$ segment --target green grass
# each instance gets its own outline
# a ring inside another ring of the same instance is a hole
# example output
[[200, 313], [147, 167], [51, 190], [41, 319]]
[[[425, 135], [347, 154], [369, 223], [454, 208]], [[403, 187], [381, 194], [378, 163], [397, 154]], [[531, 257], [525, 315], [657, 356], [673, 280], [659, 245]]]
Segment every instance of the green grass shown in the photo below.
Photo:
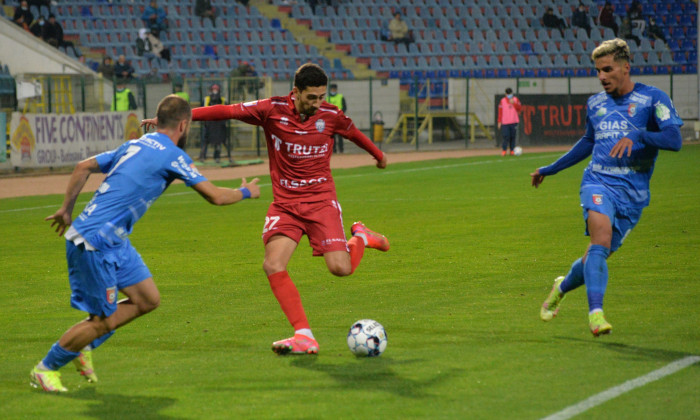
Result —
[[[84, 316], [70, 307], [63, 243], [42, 219], [60, 206], [61, 196], [36, 197], [1, 200], [0, 297], [0, 402], [2, 417], [191, 419], [200, 418], [452, 418], [537, 419], [691, 354], [700, 354], [700, 216], [700, 146], [687, 146], [679, 153], [661, 152], [652, 184], [652, 202], [622, 248], [609, 261], [610, 280], [606, 297], [606, 314], [614, 329], [611, 336], [594, 339], [588, 331], [586, 298], [583, 288], [568, 296], [558, 317], [547, 325], [538, 319], [539, 307], [556, 276], [564, 274], [586, 246], [577, 192], [584, 164], [550, 177], [537, 191], [529, 186], [531, 170], [555, 160], [557, 154], [525, 155], [519, 158], [478, 157], [393, 165], [383, 172], [371, 167], [334, 171], [347, 228], [356, 219], [389, 236], [393, 247], [387, 254], [369, 250], [355, 275], [343, 279], [331, 276], [303, 239], [288, 269], [299, 289], [322, 352], [316, 357], [278, 357], [269, 350], [271, 342], [292, 334], [262, 271], [263, 248], [259, 238], [270, 197], [269, 177], [262, 177], [264, 198], [221, 209], [210, 205], [181, 184], [171, 187], [138, 224], [131, 239], [153, 273], [162, 295], [161, 308], [123, 328], [94, 354], [100, 383], [84, 384], [70, 365], [62, 370], [64, 383], [71, 391], [61, 396], [43, 394], [28, 387], [28, 371], [68, 327]], [[589, 410], [581, 418], [700, 418], [700, 365], [695, 365]], [[345, 335], [352, 322], [361, 318], [378, 319], [388, 331], [389, 349], [378, 359], [356, 359], [346, 348]], [[219, 185], [238, 186], [233, 180]]]

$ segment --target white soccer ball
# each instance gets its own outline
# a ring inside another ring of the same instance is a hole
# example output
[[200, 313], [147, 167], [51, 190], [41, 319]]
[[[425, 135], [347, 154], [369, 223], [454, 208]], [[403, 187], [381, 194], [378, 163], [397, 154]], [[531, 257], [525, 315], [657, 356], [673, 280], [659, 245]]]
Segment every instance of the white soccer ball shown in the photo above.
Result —
[[522, 147], [518, 146], [516, 146], [513, 150], [515, 156], [519, 156], [522, 155], [523, 152]]
[[347, 343], [349, 348], [352, 353], [359, 357], [376, 357], [381, 355], [385, 350], [388, 344], [387, 335], [383, 326], [377, 321], [369, 319], [363, 319], [357, 321], [351, 326], [347, 336]]

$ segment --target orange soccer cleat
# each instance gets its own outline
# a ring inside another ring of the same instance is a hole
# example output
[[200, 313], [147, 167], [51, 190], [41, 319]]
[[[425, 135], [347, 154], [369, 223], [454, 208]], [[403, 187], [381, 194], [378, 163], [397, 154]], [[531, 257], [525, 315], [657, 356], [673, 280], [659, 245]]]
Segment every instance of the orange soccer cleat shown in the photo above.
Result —
[[358, 221], [353, 224], [351, 228], [351, 232], [353, 236], [358, 236], [364, 239], [365, 246], [379, 250], [385, 252], [390, 249], [390, 245], [388, 240], [385, 236], [375, 232], [366, 227], [363, 223]]

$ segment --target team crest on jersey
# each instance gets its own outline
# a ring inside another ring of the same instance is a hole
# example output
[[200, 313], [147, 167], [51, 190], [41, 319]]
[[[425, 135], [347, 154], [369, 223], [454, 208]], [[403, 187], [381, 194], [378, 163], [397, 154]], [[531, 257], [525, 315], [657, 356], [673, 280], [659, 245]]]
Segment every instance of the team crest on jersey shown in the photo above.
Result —
[[323, 131], [325, 128], [325, 121], [321, 119], [320, 119], [316, 121], [315, 125], [318, 132], [323, 132]]
[[601, 194], [592, 194], [593, 202], [595, 205], [602, 205], [603, 201], [603, 195]]
[[635, 103], [631, 103], [628, 108], [628, 114], [630, 117], [634, 117], [636, 115], [637, 111], [637, 104]]
[[108, 288], [106, 290], [106, 298], [109, 304], [112, 304], [116, 302], [117, 294], [117, 288], [118, 287], [115, 286]]

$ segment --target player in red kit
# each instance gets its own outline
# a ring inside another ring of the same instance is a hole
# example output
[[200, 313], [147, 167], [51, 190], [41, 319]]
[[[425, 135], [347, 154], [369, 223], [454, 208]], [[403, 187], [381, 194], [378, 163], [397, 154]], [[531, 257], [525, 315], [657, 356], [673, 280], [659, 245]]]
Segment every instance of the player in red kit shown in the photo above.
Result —
[[[279, 354], [317, 354], [319, 347], [310, 328], [298, 291], [287, 271], [287, 266], [302, 236], [307, 234], [314, 256], [323, 256], [330, 272], [338, 277], [352, 274], [362, 259], [365, 247], [388, 251], [389, 245], [387, 238], [369, 229], [360, 222], [354, 223], [351, 228], [352, 237], [348, 242], [344, 231], [341, 208], [337, 200], [335, 187], [330, 168], [330, 163], [335, 133], [345, 137], [369, 153], [376, 159], [378, 168], [383, 169], [387, 166], [386, 155], [367, 138], [341, 110], [325, 101], [328, 79], [323, 69], [313, 63], [306, 63], [295, 72], [293, 91], [287, 96], [230, 105], [218, 105], [193, 109], [192, 120], [207, 121], [234, 119], [263, 127], [266, 138], [274, 200], [268, 209], [263, 230], [265, 253], [263, 267], [273, 292], [287, 318], [295, 330], [295, 336], [272, 343], [272, 350]], [[142, 122], [147, 126], [156, 122], [152, 119]]]

